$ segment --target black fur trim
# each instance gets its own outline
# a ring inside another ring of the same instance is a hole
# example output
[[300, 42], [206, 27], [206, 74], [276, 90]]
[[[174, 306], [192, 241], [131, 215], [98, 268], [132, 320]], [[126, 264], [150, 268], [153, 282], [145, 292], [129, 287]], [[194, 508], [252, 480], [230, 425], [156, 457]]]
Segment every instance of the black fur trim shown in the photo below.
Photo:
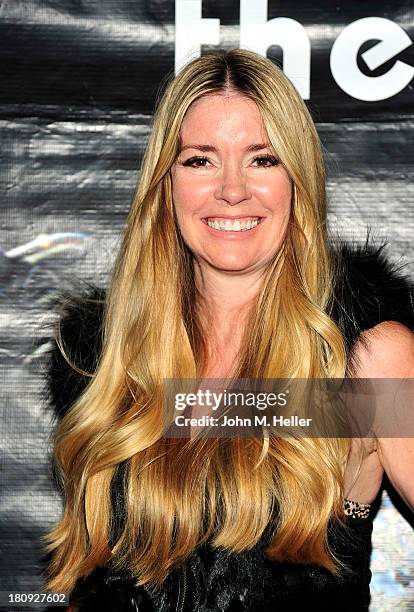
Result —
[[52, 347], [48, 353], [45, 374], [45, 380], [44, 393], [47, 405], [51, 406], [57, 418], [61, 419], [68, 410], [86, 388], [91, 377], [74, 370], [63, 355], [57, 343], [57, 339], [60, 335], [64, 350], [72, 363], [89, 374], [93, 374], [98, 363], [102, 345], [102, 339], [101, 334], [106, 290], [85, 282], [82, 288], [62, 293], [60, 297], [54, 300], [50, 310], [60, 311], [60, 316], [52, 328]]
[[392, 264], [385, 254], [385, 243], [377, 247], [369, 244], [368, 238], [364, 245], [358, 246], [347, 243], [340, 244], [334, 251], [339, 273], [334, 293], [331, 316], [337, 322], [345, 337], [347, 348], [350, 349], [361, 333], [385, 321], [398, 321], [414, 331], [414, 289], [407, 276], [402, 273], [403, 266]]

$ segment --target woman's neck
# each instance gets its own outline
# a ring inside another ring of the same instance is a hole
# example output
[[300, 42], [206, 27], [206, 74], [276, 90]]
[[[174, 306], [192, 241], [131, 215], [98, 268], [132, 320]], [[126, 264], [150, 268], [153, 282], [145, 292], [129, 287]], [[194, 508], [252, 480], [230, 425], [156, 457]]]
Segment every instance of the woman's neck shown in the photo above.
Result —
[[251, 305], [260, 288], [260, 277], [256, 274], [244, 274], [217, 270], [213, 268], [202, 268], [196, 265], [196, 284], [200, 297], [201, 312], [209, 350], [208, 363], [206, 370], [207, 377], [225, 377], [227, 372], [231, 370], [240, 348], [242, 337]]
[[223, 343], [228, 342], [241, 331], [252, 302], [260, 289], [261, 276], [256, 273], [243, 274], [238, 272], [217, 270], [211, 267], [195, 266], [195, 280], [201, 300], [201, 307], [212, 328], [210, 333]]

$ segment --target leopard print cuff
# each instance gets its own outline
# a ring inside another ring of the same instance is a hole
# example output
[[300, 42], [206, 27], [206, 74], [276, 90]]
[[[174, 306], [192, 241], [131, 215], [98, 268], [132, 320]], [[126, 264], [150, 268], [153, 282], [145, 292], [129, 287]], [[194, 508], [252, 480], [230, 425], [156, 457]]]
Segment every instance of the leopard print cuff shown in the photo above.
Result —
[[370, 512], [371, 504], [364, 504], [348, 499], [344, 499], [344, 514], [353, 518], [368, 518]]

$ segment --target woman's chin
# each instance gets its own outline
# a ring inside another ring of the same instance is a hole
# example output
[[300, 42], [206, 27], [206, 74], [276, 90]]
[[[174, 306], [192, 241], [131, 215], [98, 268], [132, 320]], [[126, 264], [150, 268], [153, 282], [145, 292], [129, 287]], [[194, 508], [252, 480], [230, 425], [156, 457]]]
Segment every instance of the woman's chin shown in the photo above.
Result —
[[245, 271], [248, 272], [257, 267], [257, 263], [256, 260], [248, 259], [219, 258], [209, 260], [209, 264], [217, 270], [221, 270], [224, 272], [241, 272]]

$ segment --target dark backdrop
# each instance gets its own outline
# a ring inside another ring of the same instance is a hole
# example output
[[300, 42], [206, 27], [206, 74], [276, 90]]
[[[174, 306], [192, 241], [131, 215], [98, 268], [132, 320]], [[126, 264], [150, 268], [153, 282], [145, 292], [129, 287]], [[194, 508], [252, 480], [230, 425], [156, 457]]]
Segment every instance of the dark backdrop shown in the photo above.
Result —
[[[137, 180], [137, 171], [147, 139], [155, 98], [192, 40], [200, 50], [235, 47], [248, 35], [255, 46], [261, 45], [268, 28], [268, 56], [310, 76], [308, 101], [326, 151], [331, 227], [347, 239], [363, 240], [368, 224], [376, 240], [389, 240], [388, 255], [411, 270], [414, 221], [412, 174], [413, 158], [413, 90], [412, 83], [414, 10], [411, 2], [335, 1], [296, 2], [256, 0], [228, 1], [162, 0], [3, 0], [0, 4], [0, 116], [2, 223], [1, 227], [0, 280], [2, 381], [0, 537], [0, 590], [39, 590], [42, 566], [40, 536], [57, 520], [61, 503], [50, 482], [48, 459], [51, 417], [44, 402], [41, 374], [49, 345], [43, 329], [57, 316], [51, 309], [51, 298], [78, 278], [105, 286]], [[384, 492], [381, 508], [374, 523], [372, 610], [414, 610], [414, 532]], [[284, 17], [298, 22], [276, 22], [264, 27], [263, 6], [269, 19]], [[367, 99], [379, 89], [381, 98], [388, 91], [393, 80], [394, 93], [383, 99]], [[292, 30], [288, 43], [277, 34]], [[377, 59], [382, 39], [383, 57]], [[295, 60], [296, 50], [305, 49]]]

